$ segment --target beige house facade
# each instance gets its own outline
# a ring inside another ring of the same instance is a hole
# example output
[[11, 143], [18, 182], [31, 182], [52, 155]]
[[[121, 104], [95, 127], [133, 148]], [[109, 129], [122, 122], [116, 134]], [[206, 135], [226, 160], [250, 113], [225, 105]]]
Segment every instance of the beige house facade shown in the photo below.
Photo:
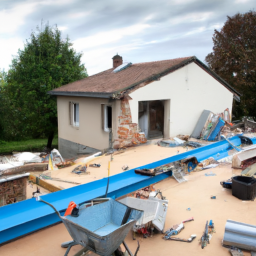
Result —
[[214, 73], [195, 57], [189, 57], [170, 60], [134, 64], [122, 62], [122, 57], [117, 55], [113, 57], [113, 68], [92, 76], [61, 87], [49, 92], [52, 95], [57, 95], [58, 123], [59, 151], [66, 159], [77, 155], [96, 152], [100, 150], [106, 151], [110, 148], [119, 148], [144, 143], [149, 139], [174, 137], [179, 134], [191, 134], [203, 110], [209, 110], [217, 114], [228, 108], [232, 111], [233, 99], [239, 100], [240, 94]]

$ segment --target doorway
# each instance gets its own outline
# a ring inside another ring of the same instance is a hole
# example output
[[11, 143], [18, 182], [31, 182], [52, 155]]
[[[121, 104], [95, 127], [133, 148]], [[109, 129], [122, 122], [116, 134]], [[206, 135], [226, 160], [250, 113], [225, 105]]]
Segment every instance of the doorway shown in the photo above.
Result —
[[139, 102], [139, 116], [139, 126], [142, 132], [144, 132], [147, 139], [163, 138], [164, 134], [164, 125], [165, 107], [164, 100], [156, 100], [154, 101], [143, 101]]

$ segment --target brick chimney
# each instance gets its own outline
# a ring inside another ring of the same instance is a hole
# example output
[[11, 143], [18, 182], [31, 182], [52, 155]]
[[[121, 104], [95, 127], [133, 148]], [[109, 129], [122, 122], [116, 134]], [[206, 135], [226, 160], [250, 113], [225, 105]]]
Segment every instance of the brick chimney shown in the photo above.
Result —
[[123, 64], [123, 60], [121, 56], [117, 54], [118, 55], [116, 55], [112, 58], [113, 60], [113, 67], [114, 69], [119, 66]]

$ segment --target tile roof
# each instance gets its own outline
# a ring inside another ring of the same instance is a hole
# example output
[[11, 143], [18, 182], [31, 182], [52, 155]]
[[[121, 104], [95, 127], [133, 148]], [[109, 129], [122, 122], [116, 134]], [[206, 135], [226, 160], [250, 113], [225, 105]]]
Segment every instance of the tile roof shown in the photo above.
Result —
[[215, 73], [208, 68], [204, 63], [199, 60], [194, 56], [186, 57], [167, 60], [148, 62], [133, 64], [125, 69], [118, 72], [117, 73], [113, 73], [114, 68], [112, 68], [94, 75], [88, 77], [68, 84], [47, 92], [52, 95], [76, 96], [99, 97], [104, 98], [108, 98], [113, 96], [113, 94], [120, 94], [120, 92], [129, 89], [135, 89], [143, 82], [147, 83], [170, 73], [192, 62], [194, 62], [198, 65], [235, 95], [237, 96], [238, 101], [240, 100], [239, 96], [241, 95], [225, 81]]
[[191, 59], [191, 57], [187, 57], [183, 58], [179, 58], [175, 59], [158, 61], [133, 64], [129, 67], [121, 71], [116, 73], [112, 73], [113, 68], [107, 70], [80, 80], [71, 83], [60, 87], [53, 90], [53, 92], [85, 92], [108, 93], [113, 93], [124, 89], [134, 84], [139, 83], [144, 80], [151, 77], [152, 75], [156, 75], [168, 69], [178, 65], [182, 63], [183, 61]]

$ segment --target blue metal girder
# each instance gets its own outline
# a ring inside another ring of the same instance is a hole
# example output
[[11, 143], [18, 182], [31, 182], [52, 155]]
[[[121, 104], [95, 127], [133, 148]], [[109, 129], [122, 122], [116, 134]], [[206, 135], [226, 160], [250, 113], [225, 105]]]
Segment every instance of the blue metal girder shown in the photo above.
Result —
[[[56, 223], [60, 221], [60, 220], [50, 207], [37, 201], [34, 198], [13, 204], [0, 207], [0, 244], [4, 243]], [[95, 198], [104, 196], [107, 183], [107, 178], [99, 180], [77, 186], [42, 196], [42, 198], [55, 206], [57, 210], [63, 214], [71, 200], [78, 204], [82, 203]], [[142, 188], [171, 176], [171, 172], [165, 173], [151, 177], [135, 174], [134, 169], [130, 170], [110, 177], [109, 186], [109, 191], [108, 196], [116, 198], [125, 195], [138, 189]], [[219, 159], [227, 156], [231, 145], [226, 141], [221, 141], [209, 145], [186, 152], [136, 168], [136, 169], [151, 168], [155, 168], [159, 166], [177, 161], [194, 156], [200, 161], [212, 157]], [[239, 137], [235, 136], [229, 140], [235, 145], [238, 146], [242, 143]]]

